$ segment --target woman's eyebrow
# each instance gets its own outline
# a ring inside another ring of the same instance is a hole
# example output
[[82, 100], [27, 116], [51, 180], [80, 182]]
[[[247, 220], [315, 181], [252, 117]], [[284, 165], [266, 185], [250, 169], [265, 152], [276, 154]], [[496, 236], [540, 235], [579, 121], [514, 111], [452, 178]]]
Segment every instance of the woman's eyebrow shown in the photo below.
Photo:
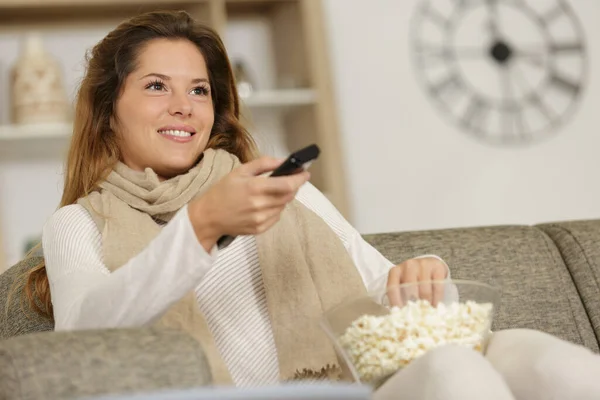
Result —
[[140, 80], [144, 79], [148, 77], [154, 76], [163, 80], [168, 80], [172, 79], [168, 76], [163, 74], [157, 73], [152, 72], [141, 77]]
[[[150, 73], [141, 77], [140, 80], [144, 79], [151, 76], [155, 76], [156, 77], [166, 81], [171, 80], [171, 77], [168, 76], [163, 74], [157, 73]], [[191, 82], [195, 84], [198, 83], [209, 83], [209, 80], [206, 78], [196, 78], [191, 80]]]

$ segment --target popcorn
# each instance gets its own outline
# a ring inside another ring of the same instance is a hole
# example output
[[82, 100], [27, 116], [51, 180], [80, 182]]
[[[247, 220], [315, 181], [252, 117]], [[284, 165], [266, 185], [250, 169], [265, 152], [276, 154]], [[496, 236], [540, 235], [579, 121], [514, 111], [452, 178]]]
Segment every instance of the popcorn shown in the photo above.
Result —
[[340, 343], [346, 351], [352, 363], [363, 381], [371, 382], [389, 376], [435, 347], [447, 344], [455, 344], [481, 351], [489, 329], [492, 307], [492, 303], [479, 303], [472, 301], [447, 305], [441, 303], [434, 307], [427, 300], [418, 300], [401, 307], [392, 307], [389, 314], [382, 316], [364, 315], [355, 320], [340, 338]]

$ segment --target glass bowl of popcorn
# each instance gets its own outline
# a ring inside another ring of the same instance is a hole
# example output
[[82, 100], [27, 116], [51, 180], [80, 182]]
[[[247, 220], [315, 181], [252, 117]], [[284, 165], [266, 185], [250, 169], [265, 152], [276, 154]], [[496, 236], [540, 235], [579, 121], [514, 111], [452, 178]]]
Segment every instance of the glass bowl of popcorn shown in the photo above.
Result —
[[465, 346], [485, 354], [494, 316], [500, 301], [500, 292], [498, 288], [477, 281], [458, 280], [424, 281], [390, 287], [363, 297], [352, 299], [325, 312], [320, 325], [332, 341], [341, 363], [344, 378], [378, 387], [395, 373], [430, 350], [443, 345], [450, 344]]

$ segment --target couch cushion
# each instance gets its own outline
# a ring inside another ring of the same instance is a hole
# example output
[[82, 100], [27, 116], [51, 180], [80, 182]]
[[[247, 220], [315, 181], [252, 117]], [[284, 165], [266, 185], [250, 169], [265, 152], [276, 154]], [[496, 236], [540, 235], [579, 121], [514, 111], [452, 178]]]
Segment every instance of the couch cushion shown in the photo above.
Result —
[[30, 310], [26, 302], [22, 301], [23, 281], [24, 274], [43, 260], [39, 256], [23, 260], [0, 275], [0, 340], [27, 333], [53, 330], [54, 324], [52, 320], [44, 317]]
[[199, 343], [183, 332], [163, 329], [143, 328], [117, 329], [62, 332], [46, 332], [23, 335], [0, 341], [0, 399], [30, 400], [53, 399], [79, 399], [83, 397], [117, 393], [121, 394], [166, 389], [177, 389], [198, 387], [211, 384], [210, 368]]
[[581, 300], [560, 254], [549, 237], [542, 231], [533, 227], [504, 226], [445, 230], [368, 235], [364, 237], [389, 259], [395, 263], [423, 254], [438, 254], [449, 264], [452, 278], [476, 280], [500, 286], [502, 291], [501, 305], [495, 319], [494, 329], [523, 328], [537, 329], [598, 351], [598, 343]]
[[567, 266], [582, 299], [584, 306], [591, 321], [597, 338], [600, 343], [600, 220], [592, 221], [575, 221], [540, 225], [539, 228], [545, 231], [555, 242]]

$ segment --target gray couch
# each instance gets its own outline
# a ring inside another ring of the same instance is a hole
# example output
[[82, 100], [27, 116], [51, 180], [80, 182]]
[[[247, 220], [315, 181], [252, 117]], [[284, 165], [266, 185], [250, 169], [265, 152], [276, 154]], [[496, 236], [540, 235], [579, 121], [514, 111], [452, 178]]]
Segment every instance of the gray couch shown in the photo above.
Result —
[[[443, 257], [449, 264], [455, 279], [473, 279], [498, 285], [502, 288], [501, 306], [494, 325], [495, 330], [520, 327], [541, 330], [598, 352], [600, 335], [600, 220], [548, 224], [536, 226], [507, 226], [369, 235], [365, 238], [391, 260], [397, 263], [420, 254], [434, 253]], [[0, 276], [0, 308], [5, 311], [0, 315], [0, 399], [69, 399], [103, 394], [190, 388], [210, 383], [202, 350], [190, 337], [178, 332], [145, 328], [74, 332], [52, 332], [53, 322], [27, 312], [15, 302], [7, 303], [8, 293], [15, 277], [28, 270], [38, 260], [30, 260], [19, 263]]]

